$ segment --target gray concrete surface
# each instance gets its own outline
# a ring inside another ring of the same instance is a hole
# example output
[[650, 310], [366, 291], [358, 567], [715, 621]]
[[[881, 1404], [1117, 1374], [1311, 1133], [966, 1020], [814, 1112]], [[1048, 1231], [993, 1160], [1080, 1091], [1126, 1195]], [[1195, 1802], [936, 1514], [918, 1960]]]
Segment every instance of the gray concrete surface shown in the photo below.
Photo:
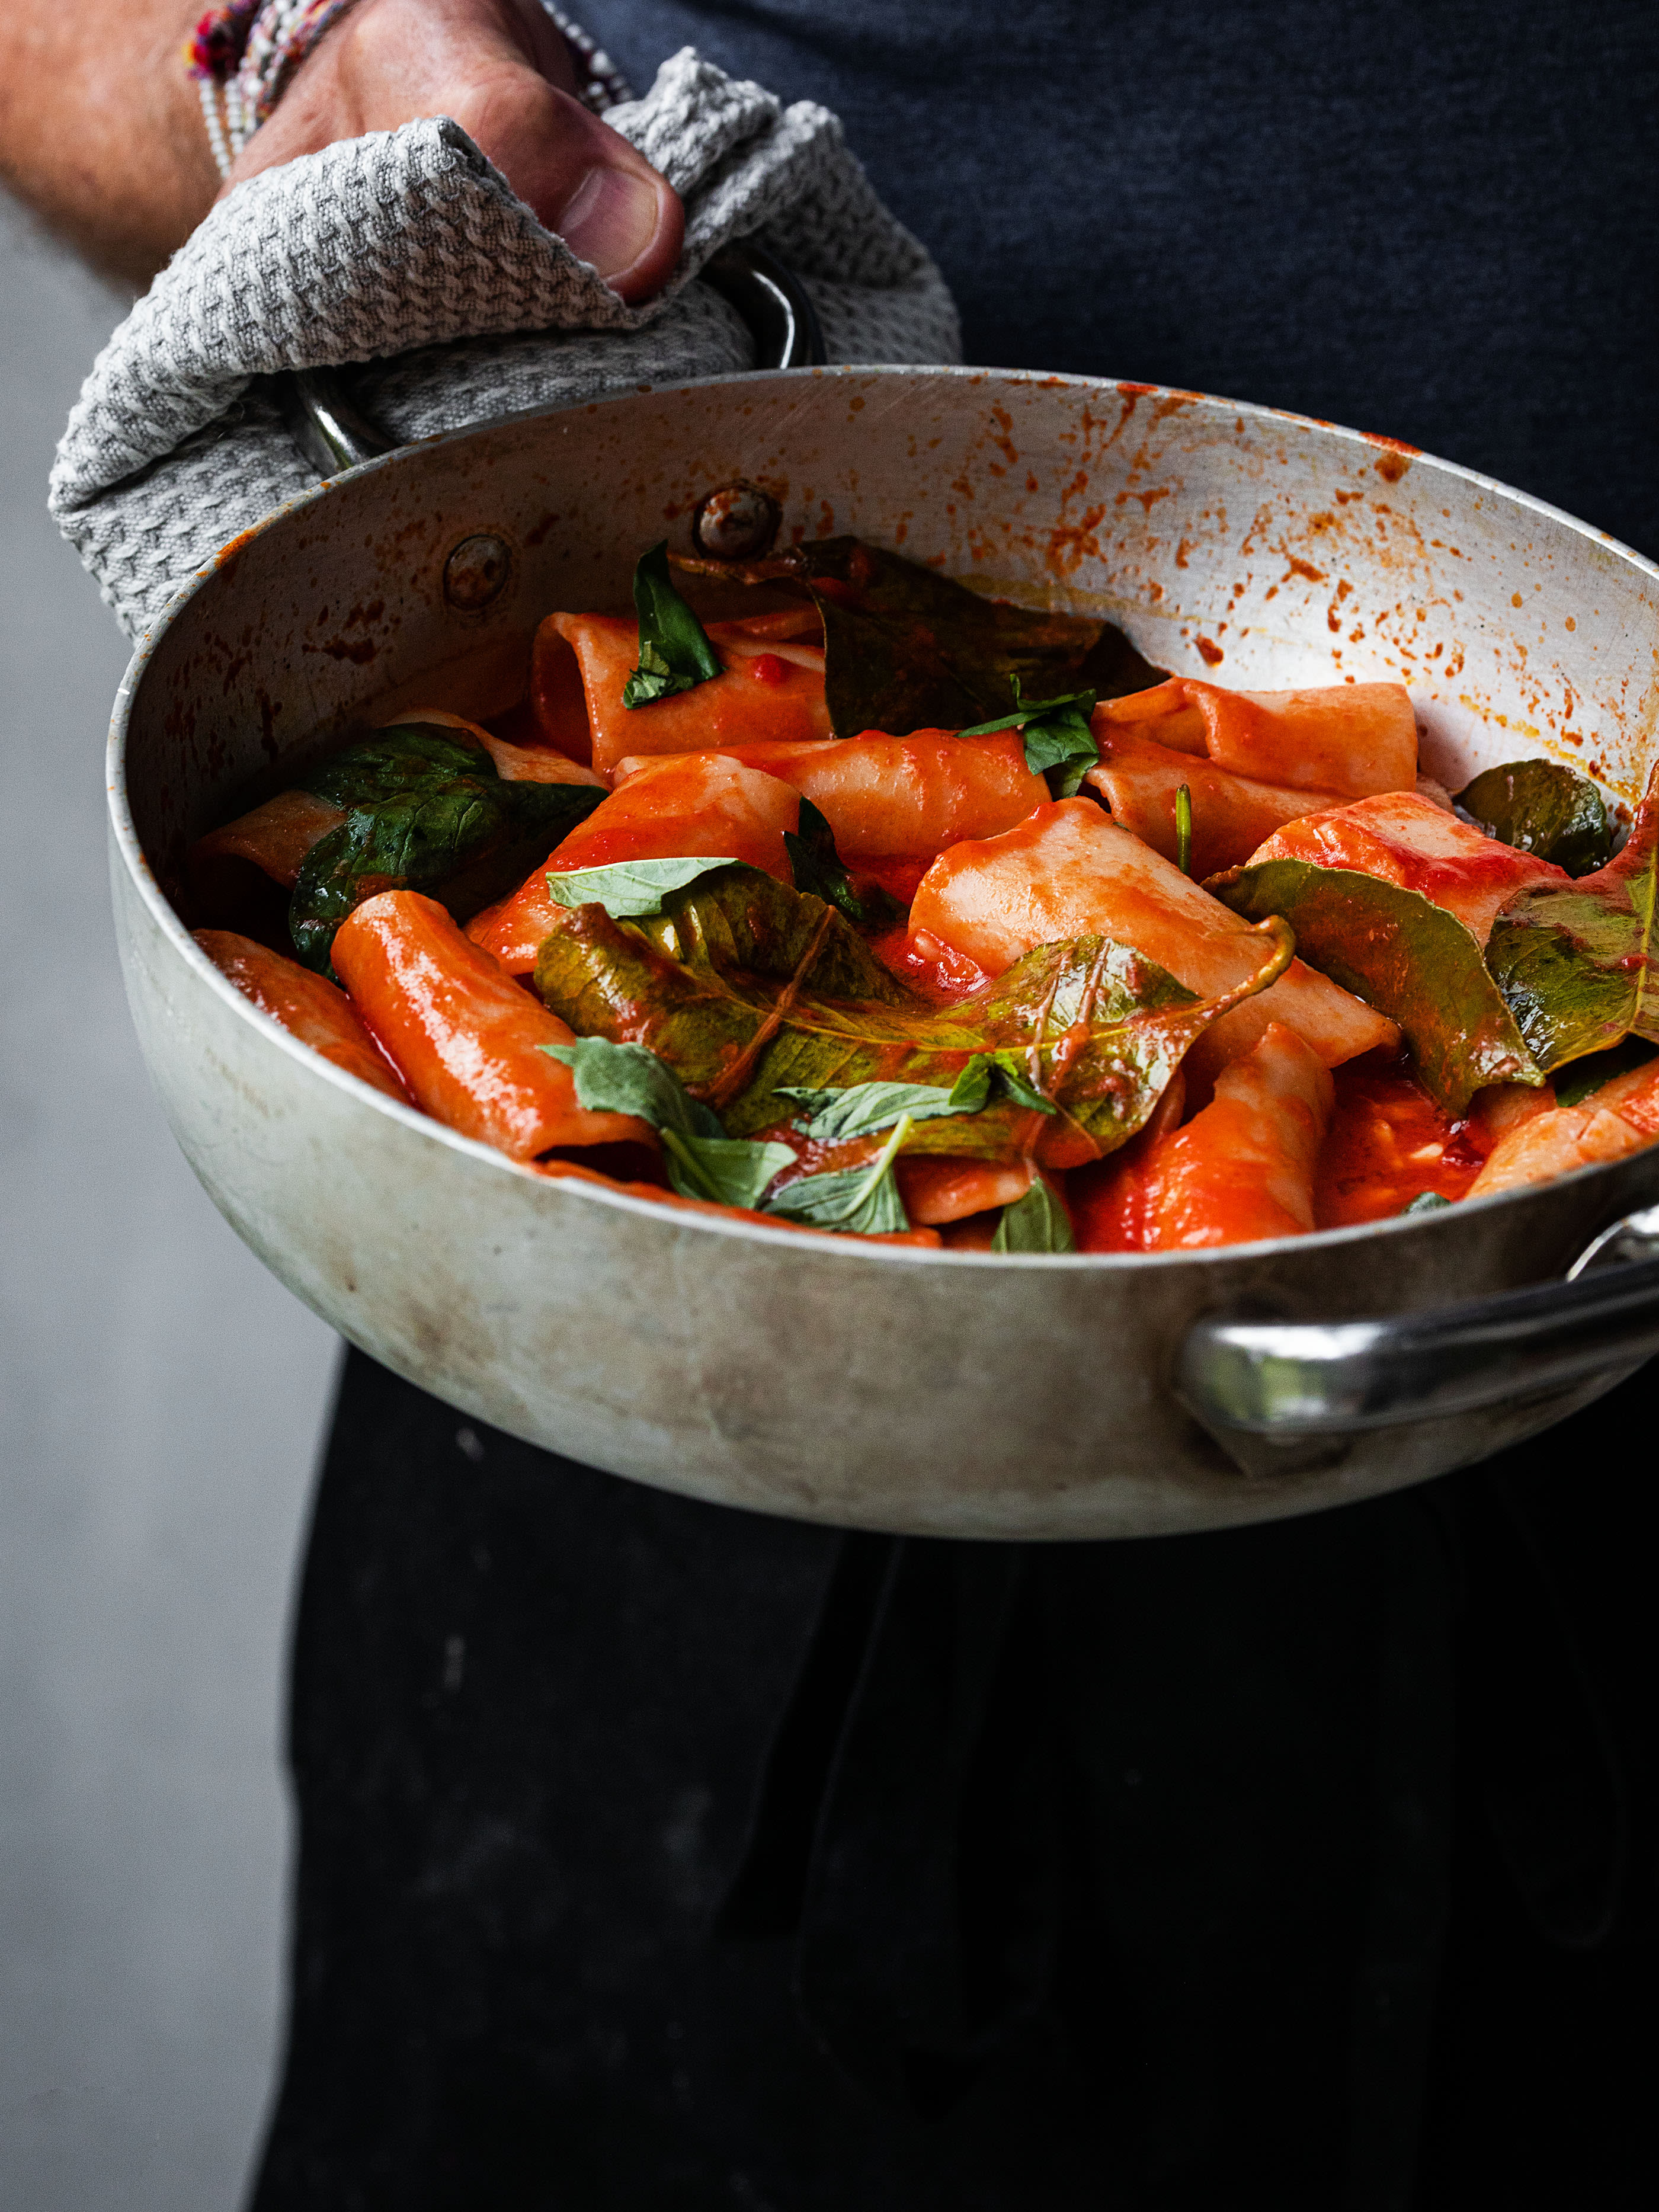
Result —
[[217, 1218], [173, 1148], [131, 1036], [109, 925], [103, 844], [102, 740], [125, 646], [42, 507], [48, 459], [82, 376], [124, 306], [0, 202], [0, 1243], [4, 1318], [0, 1346], [0, 2207], [12, 2212], [234, 2212], [260, 2129], [280, 2032], [289, 1827], [278, 1746], [288, 1608], [334, 1354], [330, 1334], [269, 1278]]

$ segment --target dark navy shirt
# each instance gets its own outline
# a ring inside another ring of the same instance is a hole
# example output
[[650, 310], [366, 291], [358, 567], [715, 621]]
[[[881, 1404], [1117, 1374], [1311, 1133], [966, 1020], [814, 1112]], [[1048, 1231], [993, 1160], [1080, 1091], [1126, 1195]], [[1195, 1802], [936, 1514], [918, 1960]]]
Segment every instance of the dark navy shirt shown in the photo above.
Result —
[[1650, 552], [1659, 552], [1659, 333], [1653, 129], [1659, 109], [1659, 12], [1649, 0], [1607, 0], [1575, 9], [1557, 0], [585, 0], [577, 12], [642, 90], [663, 57], [690, 43], [727, 70], [833, 107], [885, 200], [939, 258], [962, 307], [967, 360], [1165, 382], [1272, 404], [1402, 438], [1547, 497]]

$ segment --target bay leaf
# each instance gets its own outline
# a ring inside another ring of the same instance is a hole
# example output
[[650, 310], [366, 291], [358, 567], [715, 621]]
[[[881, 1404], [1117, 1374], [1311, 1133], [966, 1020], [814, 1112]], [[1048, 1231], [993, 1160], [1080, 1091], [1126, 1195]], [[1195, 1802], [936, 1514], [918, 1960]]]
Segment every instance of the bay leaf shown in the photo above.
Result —
[[1461, 921], [1420, 894], [1360, 872], [1322, 867], [1302, 860], [1278, 860], [1231, 871], [1206, 886], [1237, 913], [1253, 921], [1278, 914], [1291, 927], [1300, 957], [1399, 1024], [1414, 1056], [1419, 1079], [1438, 1104], [1454, 1115], [1462, 1112], [1477, 1089], [1500, 1081], [1540, 1084], [1543, 1079], [1474, 937]]
[[834, 735], [843, 738], [876, 729], [900, 737], [921, 728], [961, 729], [997, 714], [1009, 700], [1011, 678], [1039, 696], [1090, 684], [1100, 696], [1115, 696], [1155, 685], [1164, 675], [1142, 659], [1121, 632], [1096, 618], [1025, 609], [985, 599], [954, 579], [849, 535], [799, 544], [748, 564], [681, 558], [675, 565], [696, 572], [750, 582], [795, 582], [810, 592], [824, 622], [826, 698]]
[[1577, 878], [1603, 867], [1611, 854], [1611, 832], [1604, 801], [1597, 786], [1565, 764], [1533, 757], [1487, 769], [1456, 794], [1455, 804], [1491, 837], [1559, 866]]
[[1510, 900], [1494, 921], [1486, 957], [1531, 1053], [1547, 1072], [1616, 1045], [1629, 1034], [1659, 1044], [1659, 975], [1655, 946], [1656, 893], [1659, 886], [1659, 769], [1656, 769], [1623, 850], [1603, 867], [1571, 883], [1529, 886]]

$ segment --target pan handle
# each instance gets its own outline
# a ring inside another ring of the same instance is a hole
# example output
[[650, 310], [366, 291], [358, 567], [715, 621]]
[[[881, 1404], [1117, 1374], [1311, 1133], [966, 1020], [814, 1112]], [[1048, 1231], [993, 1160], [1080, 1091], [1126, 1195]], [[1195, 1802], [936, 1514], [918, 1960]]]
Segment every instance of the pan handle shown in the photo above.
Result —
[[1633, 1213], [1603, 1232], [1588, 1247], [1565, 1279], [1437, 1310], [1381, 1319], [1325, 1324], [1212, 1317], [1194, 1324], [1180, 1348], [1173, 1384], [1176, 1395], [1219, 1443], [1257, 1437], [1274, 1443], [1325, 1438], [1464, 1413], [1567, 1386], [1634, 1363], [1659, 1349], [1659, 1206]]
[[[796, 276], [765, 250], [750, 240], [730, 243], [715, 252], [700, 271], [701, 279], [722, 295], [746, 323], [755, 341], [757, 370], [823, 365], [828, 360], [823, 333], [810, 295]], [[304, 459], [325, 479], [393, 450], [398, 443], [355, 406], [342, 373], [331, 368], [286, 371], [272, 380], [272, 393], [291, 438]]]

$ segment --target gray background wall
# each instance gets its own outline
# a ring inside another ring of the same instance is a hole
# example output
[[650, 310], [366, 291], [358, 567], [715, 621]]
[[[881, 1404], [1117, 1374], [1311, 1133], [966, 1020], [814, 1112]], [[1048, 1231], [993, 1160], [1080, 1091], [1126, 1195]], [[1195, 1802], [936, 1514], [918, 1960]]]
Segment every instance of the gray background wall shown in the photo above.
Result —
[[266, 1275], [216, 1217], [176, 1152], [150, 1092], [127, 1020], [108, 917], [103, 846], [102, 744], [125, 644], [43, 507], [49, 458], [82, 376], [125, 304], [38, 236], [0, 199], [0, 2207], [47, 2212], [223, 2212], [239, 2203], [266, 2103], [278, 2036], [289, 1829], [278, 1747], [287, 1613], [333, 1358], [330, 1334]]

